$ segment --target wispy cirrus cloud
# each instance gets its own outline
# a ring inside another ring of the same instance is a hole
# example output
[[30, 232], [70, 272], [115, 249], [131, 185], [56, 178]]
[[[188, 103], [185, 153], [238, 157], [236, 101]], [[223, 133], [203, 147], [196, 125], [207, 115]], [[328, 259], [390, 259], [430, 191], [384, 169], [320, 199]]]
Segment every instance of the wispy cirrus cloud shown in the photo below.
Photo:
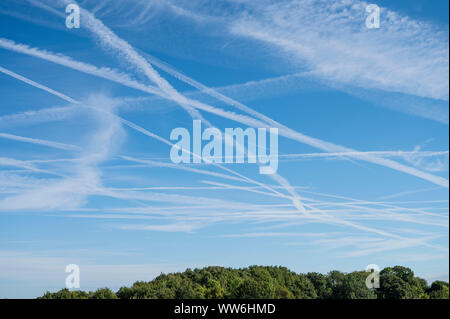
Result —
[[20, 136], [6, 133], [0, 133], [0, 138], [8, 139], [23, 142], [34, 144], [41, 145], [58, 149], [65, 150], [79, 151], [81, 149], [77, 146], [58, 142], [39, 139], [27, 137]]
[[368, 29], [365, 25], [365, 10], [368, 3], [356, 0], [331, 2], [323, 0], [298, 1], [288, 0], [275, 3], [268, 1], [243, 1], [248, 10], [242, 16], [236, 16], [230, 25], [231, 32], [239, 36], [243, 36], [262, 41], [282, 50], [293, 64], [305, 67], [324, 79], [366, 87], [406, 93], [431, 98], [448, 100], [449, 95], [448, 86], [449, 63], [448, 56], [448, 30], [406, 17], [384, 8], [381, 9], [381, 29]]

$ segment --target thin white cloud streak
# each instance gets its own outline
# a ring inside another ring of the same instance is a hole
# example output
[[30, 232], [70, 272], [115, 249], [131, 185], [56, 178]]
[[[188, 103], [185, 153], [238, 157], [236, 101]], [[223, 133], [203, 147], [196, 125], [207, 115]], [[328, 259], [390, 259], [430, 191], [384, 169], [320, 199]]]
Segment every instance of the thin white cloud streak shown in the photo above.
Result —
[[[92, 25], [91, 28], [101, 38], [107, 36], [114, 38], [106, 43], [124, 52], [134, 64], [138, 65], [141, 70], [153, 81], [157, 84], [162, 91], [188, 111], [193, 118], [198, 118], [204, 121], [210, 126], [213, 126], [207, 121], [196, 111], [189, 106], [193, 101], [187, 99], [177, 91], [155, 71], [130, 45], [118, 37], [98, 20], [88, 13], [87, 15], [88, 19]], [[32, 55], [38, 57], [63, 65], [72, 67], [84, 72], [104, 77], [108, 76], [112, 76], [111, 80], [116, 80], [120, 83], [138, 89], [144, 90], [150, 93], [161, 95], [160, 93], [151, 89], [149, 90], [144, 86], [134, 82], [127, 77], [123, 81], [115, 72], [108, 69], [98, 69], [95, 67], [71, 60], [72, 59], [60, 56], [55, 56], [51, 53], [39, 50], [22, 45], [15, 44], [14, 42], [4, 39], [0, 39], [0, 44], [5, 48]], [[42, 87], [35, 82], [22, 77], [14, 73], [9, 74], [21, 80], [26, 79], [25, 82], [38, 87]], [[301, 206], [297, 196], [294, 204]], [[56, 92], [61, 97], [67, 100], [68, 97]], [[56, 91], [47, 88], [51, 94]], [[284, 179], [284, 185], [290, 184]]]
[[38, 83], [20, 75], [11, 71], [0, 66], [0, 72], [15, 78], [28, 84], [35, 87], [48, 92], [49, 93], [59, 97], [69, 102], [70, 103], [75, 104], [78, 102], [63, 94], [58, 92]]
[[[106, 118], [110, 118], [120, 122], [137, 131], [143, 134], [156, 139], [172, 147], [175, 145], [167, 140], [137, 125], [114, 114], [107, 110], [91, 105], [84, 105], [84, 106], [95, 110], [99, 113], [103, 113], [106, 114]], [[55, 95], [71, 103], [76, 104], [81, 104], [81, 102], [75, 100], [63, 94], [53, 90], [29, 79], [10, 71], [9, 70], [7, 74], [17, 79]], [[225, 171], [230, 173], [243, 179], [250, 183], [263, 187], [276, 194], [282, 195], [281, 193], [275, 190], [264, 184], [249, 178], [237, 172], [219, 164], [213, 162], [213, 165], [220, 168]], [[190, 150], [183, 150], [194, 156], [198, 156], [199, 155], [190, 152]], [[105, 145], [109, 145], [109, 142], [105, 144]], [[94, 154], [98, 153], [97, 150]], [[98, 145], [102, 145], [101, 143]]]
[[[178, 1], [176, 7], [170, 2], [166, 5], [180, 15], [190, 18], [207, 32], [224, 37], [224, 30], [228, 30], [233, 40], [236, 37], [262, 41], [266, 45], [262, 48], [273, 47], [274, 54], [298, 69], [306, 69], [326, 83], [336, 83], [340, 89], [346, 90], [345, 86], [399, 92], [438, 99], [448, 100], [448, 28], [417, 20], [399, 14], [386, 8], [381, 8], [382, 27], [376, 30], [366, 28], [365, 23], [367, 2], [354, 0], [338, 1], [317, 0], [253, 1], [227, 1], [227, 6], [218, 6], [200, 1]], [[427, 118], [426, 109], [415, 110], [413, 105], [409, 110]], [[250, 44], [256, 46], [254, 42]]]
[[[105, 110], [106, 116], [98, 117], [99, 123], [104, 123], [102, 128], [94, 136], [89, 145], [85, 150], [86, 153], [81, 157], [81, 161], [77, 163], [76, 170], [77, 176], [65, 178], [50, 185], [43, 187], [38, 190], [31, 190], [18, 195], [5, 198], [0, 201], [0, 210], [7, 210], [48, 209], [57, 209], [63, 207], [78, 207], [85, 202], [85, 198], [89, 195], [92, 189], [97, 187], [100, 183], [99, 173], [95, 166], [107, 157], [110, 146], [110, 141], [120, 130], [120, 126], [111, 112]], [[38, 83], [6, 69], [0, 67], [0, 71], [26, 83], [63, 99], [73, 104], [81, 104], [80, 102]], [[111, 108], [111, 100], [106, 102], [93, 99], [95, 104], [99, 103], [107, 108]], [[25, 168], [34, 169], [29, 164], [25, 165], [21, 164]], [[86, 105], [89, 107], [98, 110], [103, 110], [99, 108]]]
[[[279, 129], [279, 134], [283, 136], [287, 137], [329, 152], [345, 152], [349, 153], [351, 157], [381, 165], [413, 175], [427, 180], [447, 188], [449, 187], [448, 181], [444, 178], [423, 172], [414, 168], [406, 166], [388, 159], [379, 158], [370, 154], [360, 152], [344, 147], [316, 139], [294, 131], [286, 127], [262, 114], [251, 109], [243, 104], [226, 97], [212, 89], [210, 89], [196, 81], [185, 76], [170, 67], [166, 64], [159, 63], [159, 66], [163, 68], [167, 72], [169, 72], [181, 80], [227, 103], [242, 110]], [[239, 122], [253, 126], [257, 126], [264, 127], [265, 124], [258, 121], [249, 120], [244, 116], [233, 114], [235, 113], [228, 114], [216, 108], [214, 114], [229, 118]], [[193, 105], [206, 111], [212, 108], [196, 101]]]
[[[196, 205], [201, 204], [208, 204], [210, 208], [215, 206], [226, 207], [232, 203], [225, 200], [215, 198], [174, 194], [170, 194], [158, 192], [149, 192], [127, 191], [118, 191], [100, 186], [98, 186], [92, 189], [91, 194], [94, 195], [103, 196], [117, 199], [128, 200], [135, 200], [147, 202], [174, 203]], [[148, 207], [149, 212], [158, 212], [160, 208]], [[119, 211], [114, 208], [105, 208], [100, 211], [108, 211], [106, 212]], [[133, 209], [139, 211], [140, 207], [136, 207]], [[242, 203], [236, 203], [240, 205], [245, 205]], [[129, 210], [134, 210], [131, 208], [126, 208]], [[122, 212], [127, 213], [127, 210]]]
[[[334, 214], [337, 211], [333, 210], [315, 209], [310, 205], [306, 205], [311, 208], [309, 212], [313, 214], [307, 215], [312, 219], [316, 219], [324, 223], [349, 226], [350, 227], [361, 230], [374, 233], [388, 237], [397, 238], [401, 238], [398, 235], [362, 225], [346, 220], [344, 216]], [[390, 209], [381, 210], [368, 207], [360, 207], [356, 205], [344, 203], [342, 206], [346, 206], [352, 209], [356, 209], [357, 214], [361, 211], [367, 211], [371, 213], [370, 219], [376, 218], [377, 215], [373, 216], [374, 213], [380, 216], [379, 213], [383, 213], [380, 218], [385, 220], [387, 216], [389, 220], [396, 220], [422, 224], [425, 224], [438, 226], [447, 225], [447, 221], [443, 222], [443, 224], [430, 222], [426, 222], [411, 218], [400, 216], [398, 214], [394, 214]], [[303, 197], [303, 201], [309, 201], [318, 202], [316, 200]], [[390, 205], [383, 205], [389, 207], [394, 207]], [[357, 216], [357, 219], [361, 219], [361, 216]], [[390, 213], [386, 216], [384, 213]], [[427, 215], [433, 215], [432, 213]], [[333, 213], [333, 215], [328, 214]]]
[[[343, 152], [354, 153], [351, 157], [383, 166], [396, 170], [424, 179], [441, 186], [447, 188], [449, 187], [448, 180], [441, 177], [426, 173], [419, 170], [396, 162], [388, 159], [379, 158], [368, 154], [363, 154], [357, 151], [314, 138], [308, 136], [292, 130], [270, 119], [263, 115], [253, 111], [252, 114], [259, 114], [258, 116], [264, 120], [268, 120], [269, 124], [279, 129], [279, 135], [295, 140], [328, 152]], [[243, 115], [236, 114], [232, 112], [228, 112], [205, 104], [200, 102], [188, 99], [187, 103], [198, 109], [244, 124], [255, 127], [267, 127], [267, 123], [256, 120]], [[156, 91], [151, 93], [161, 96], [160, 92]], [[172, 99], [164, 94], [161, 97]], [[133, 86], [137, 89], [136, 85]]]
[[164, 167], [176, 169], [183, 170], [200, 174], [203, 174], [222, 178], [234, 180], [242, 182], [244, 179], [232, 176], [205, 170], [193, 168], [192, 167], [176, 164], [160, 162], [148, 160], [139, 159], [127, 156], [122, 156], [123, 159], [132, 162], [144, 164], [148, 167]]
[[[365, 3], [357, 1], [341, 2], [333, 4], [320, 1], [305, 1], [298, 5], [296, 1], [282, 1], [281, 6], [265, 0], [262, 5], [246, 2], [242, 15], [238, 13], [225, 13], [225, 20], [218, 16], [209, 16], [210, 26], [215, 24], [228, 25], [232, 33], [242, 36], [254, 38], [271, 43], [284, 49], [294, 51], [294, 56], [303, 50], [320, 51], [292, 61], [295, 64], [307, 61], [307, 71], [260, 81], [253, 81], [240, 85], [230, 86], [230, 88], [219, 88], [214, 92], [203, 92], [220, 99], [217, 92], [224, 90], [234, 95], [243, 93], [247, 99], [254, 95], [268, 95], [268, 91], [278, 93], [304, 87], [339, 90], [382, 107], [436, 121], [448, 125], [448, 108], [442, 100], [435, 100], [441, 95], [433, 89], [433, 85], [448, 98], [448, 48], [448, 38], [442, 30], [438, 32], [430, 31], [432, 26], [399, 16], [388, 10], [389, 17], [383, 22], [397, 25], [388, 31], [383, 30], [369, 31], [356, 25], [349, 28], [329, 27], [329, 23], [365, 25], [363, 20], [354, 10], [365, 12]], [[407, 55], [413, 55], [419, 63], [411, 63], [408, 68], [399, 68], [397, 64], [390, 64], [391, 59], [382, 60], [383, 54], [400, 60], [400, 63], [408, 64], [413, 59], [399, 59], [399, 51]], [[184, 82], [184, 76], [153, 57], [149, 57], [152, 63]], [[418, 84], [429, 87], [432, 101], [418, 96], [429, 96], [417, 91], [422, 91]], [[392, 50], [385, 51], [374, 47], [373, 39]], [[271, 37], [270, 32], [278, 27], [284, 30], [280, 36]], [[289, 35], [303, 39], [289, 42], [282, 38]], [[409, 40], [407, 49], [398, 47], [398, 42]], [[256, 31], [252, 32], [247, 28], [238, 26], [243, 21], [244, 25], [250, 24]], [[408, 24], [411, 28], [397, 29], [398, 24]], [[332, 51], [339, 51], [339, 58], [335, 56], [328, 58]], [[315, 19], [310, 19], [313, 14], [328, 16]], [[437, 34], [444, 35], [440, 42], [434, 38]], [[337, 14], [330, 18], [327, 8]], [[411, 81], [411, 72], [420, 74]], [[272, 12], [263, 12], [271, 10], [278, 19], [272, 20]], [[346, 40], [356, 36], [360, 41]], [[191, 85], [201, 87], [190, 79]], [[394, 33], [399, 39], [391, 39]], [[416, 41], [415, 36], [420, 36], [420, 41]], [[340, 44], [330, 46], [329, 42]], [[261, 26], [259, 19], [265, 20]], [[308, 30], [316, 36], [308, 35]], [[354, 54], [351, 59], [346, 54]], [[394, 80], [393, 74], [400, 76]], [[194, 7], [199, 3], [192, 1]], [[434, 41], [435, 47], [429, 44]], [[293, 16], [292, 12], [300, 12]], [[381, 76], [387, 72], [389, 76]], [[248, 12], [244, 9], [249, 5]], [[340, 33], [333, 37], [334, 32]], [[317, 59], [318, 65], [314, 64]]]
[[[249, 81], [244, 83], [205, 89], [205, 86], [171, 67], [165, 63], [158, 60], [151, 60], [156, 58], [149, 56], [150, 61], [160, 68], [176, 78], [195, 87], [201, 91], [191, 91], [183, 94], [188, 97], [197, 99], [206, 95], [230, 105], [243, 104], [237, 100], [245, 101], [305, 91], [326, 91], [335, 90], [342, 91], [361, 100], [370, 102], [370, 105], [381, 107], [411, 115], [413, 115], [448, 125], [449, 121], [448, 106], [447, 102], [439, 100], [423, 98], [411, 95], [383, 91], [349, 87], [332, 83], [325, 83], [314, 78], [312, 74], [308, 72], [295, 73], [256, 81]], [[153, 97], [131, 99], [137, 103], [143, 100], [157, 100]], [[222, 99], [219, 94], [233, 100], [232, 104]], [[172, 104], [158, 101], [161, 106], [167, 108]]]
[[250, 238], [273, 237], [309, 237], [313, 238], [318, 237], [325, 237], [333, 235], [335, 235], [335, 233], [303, 233], [283, 232], [253, 232], [253, 233], [231, 234], [220, 235], [217, 237], [228, 238]]
[[427, 237], [429, 238], [424, 238], [397, 240], [384, 241], [381, 243], [370, 245], [365, 245], [369, 247], [367, 248], [348, 252], [342, 255], [346, 257], [359, 256], [365, 256], [371, 254], [383, 252], [393, 250], [397, 250], [411, 247], [420, 246], [424, 246], [436, 249], [442, 251], [448, 251], [448, 248], [428, 244], [429, 241], [437, 237]]
[[37, 173], [42, 173], [59, 176], [64, 176], [60, 174], [50, 171], [37, 168], [33, 165], [29, 163], [26, 161], [19, 160], [10, 158], [0, 157], [0, 165], [16, 167], [21, 168]]
[[50, 21], [50, 19], [43, 19], [42, 16], [31, 14], [27, 14], [27, 9], [24, 5], [23, 1], [7, 0], [3, 0], [0, 4], [0, 14], [8, 16], [25, 21], [36, 25], [54, 29], [61, 31], [64, 31], [66, 28], [64, 24], [59, 23], [55, 21]]
[[[345, 159], [346, 156], [350, 157], [353, 155], [369, 154], [384, 157], [400, 158], [409, 161], [412, 157], [417, 159], [437, 157], [449, 157], [449, 151], [359, 151], [355, 152], [315, 153], [305, 153], [283, 154], [278, 155], [280, 161], [294, 161], [298, 160], [312, 158], [310, 159], [321, 158], [326, 158]], [[167, 160], [167, 157], [161, 157], [153, 156], [147, 158], [150, 160]], [[233, 158], [228, 156], [216, 157], [212, 157], [211, 158], [222, 159]], [[120, 165], [114, 166], [120, 168]], [[0, 116], [0, 120], [2, 119]]]
[[[294, 202], [295, 198], [290, 196], [285, 195], [281, 195], [265, 192], [255, 189], [255, 187], [230, 185], [211, 181], [200, 181], [203, 183], [207, 184], [214, 185], [220, 189], [238, 190], [242, 190], [255, 193], [262, 194], [267, 196], [271, 196], [281, 198], [285, 198], [290, 200]], [[277, 186], [279, 187], [270, 186], [273, 188], [280, 188], [285, 189], [287, 188], [283, 185], [284, 186]], [[300, 212], [305, 213], [304, 208]], [[297, 205], [302, 205], [301, 203]]]
[[[367, 232], [369, 232], [403, 241], [408, 239], [401, 236], [369, 227], [359, 225], [344, 219], [339, 220], [327, 214], [319, 217], [315, 215], [310, 218], [305, 219], [304, 215], [299, 215], [297, 210], [289, 210], [291, 211], [273, 209], [252, 211], [247, 209], [241, 212], [229, 212], [230, 207], [220, 206], [216, 207], [216, 205], [205, 207], [205, 214], [199, 214], [198, 208], [192, 207], [183, 207], [179, 214], [173, 208], [168, 207], [163, 210], [154, 207], [144, 208], [127, 208], [105, 209], [99, 210], [110, 213], [114, 211], [126, 213], [126, 215], [109, 214], [81, 215], [80, 214], [65, 216], [74, 218], [125, 219], [164, 219], [162, 215], [169, 219], [174, 219], [177, 223], [181, 220], [202, 222], [203, 227], [221, 221], [221, 222], [252, 221], [265, 222], [284, 221], [291, 220], [298, 224], [298, 220], [303, 220], [303, 223], [320, 222], [325, 224], [346, 226]], [[427, 247], [443, 250], [444, 248], [423, 242], [416, 245], [423, 245]], [[133, 216], [134, 213], [143, 214], [153, 216], [143, 217]], [[362, 218], [355, 215], [357, 220]], [[210, 211], [213, 210], [214, 214]]]
[[[437, 172], [448, 171], [449, 163], [449, 157], [448, 152], [445, 157], [438, 158], [434, 161], [426, 161], [424, 157], [413, 154], [404, 157], [405, 161], [417, 167], [422, 167], [426, 170], [432, 172]], [[421, 148], [420, 146], [416, 146], [415, 151], [419, 152]]]
[[[351, 218], [364, 220], [368, 218], [376, 220], [377, 219], [384, 220], [388, 219], [391, 221], [400, 221], [438, 226], [442, 226], [443, 224], [435, 222], [430, 222], [396, 214], [390, 209], [375, 209], [368, 207], [360, 207], [356, 205], [351, 205], [347, 204], [348, 208], [341, 211], [342, 212], [351, 212], [353, 211], [358, 214], [352, 217], [350, 216], [339, 215], [340, 220], [335, 219], [339, 216], [330, 216], [329, 213], [335, 213], [340, 212], [334, 209], [320, 210], [319, 211], [312, 209], [311, 212], [320, 212], [320, 217], [315, 214], [311, 216], [311, 221], [318, 220], [321, 222], [331, 224], [339, 224], [349, 226], [358, 229], [373, 232], [382, 235], [397, 238], [399, 238], [399, 236], [367, 227], [355, 224], [355, 223], [344, 220], [342, 218]], [[276, 210], [271, 218], [274, 220], [280, 220], [284, 219], [283, 212], [284, 211]], [[215, 210], [214, 218], [217, 218], [217, 209], [220, 207], [209, 207]], [[366, 216], [361, 215], [361, 211], [366, 211], [371, 214]], [[310, 201], [317, 202], [316, 200], [305, 198], [302, 199], [305, 201]], [[247, 211], [246, 218], [252, 218], [251, 214]], [[290, 218], [298, 219], [298, 215], [293, 214]], [[257, 217], [265, 219], [269, 217], [268, 215]], [[236, 187], [236, 189], [242, 189], [248, 191], [244, 188]], [[129, 212], [128, 208], [123, 212]], [[298, 210], [295, 210], [290, 213], [294, 213]], [[210, 183], [214, 184], [223, 185], [216, 183]], [[334, 202], [329, 205], [335, 204]], [[233, 189], [233, 186], [229, 187]], [[154, 210], [153, 213], [157, 213]], [[444, 222], [445, 224], [449, 222]]]
[[[241, 174], [222, 165], [216, 163], [212, 163], [212, 165], [243, 179], [250, 183], [260, 186], [276, 194], [283, 195], [277, 191], [263, 183], [257, 181], [247, 177]], [[123, 123], [147, 136], [152, 137], [172, 147], [175, 145], [167, 140], [133, 123], [119, 117]], [[192, 153], [188, 150], [182, 149], [184, 151], [188, 153], [193, 156], [199, 156], [198, 154]]]
[[202, 225], [194, 223], [175, 223], [171, 224], [165, 224], [161, 225], [157, 224], [150, 225], [134, 224], [128, 224], [119, 226], [120, 229], [125, 230], [137, 230], [154, 231], [173, 232], [177, 232], [192, 233], [202, 227]]
[[8, 139], [16, 141], [24, 142], [34, 144], [46, 146], [53, 148], [64, 150], [79, 151], [80, 147], [73, 145], [67, 144], [51, 141], [45, 140], [26, 137], [20, 136], [4, 133], [0, 133], [0, 138]]
[[364, 89], [357, 87], [351, 87], [343, 85], [339, 85], [332, 83], [326, 83], [331, 88], [342, 91], [359, 99], [370, 102], [371, 104], [402, 113], [416, 116], [447, 125], [449, 124], [449, 116], [448, 101], [427, 98], [406, 94], [394, 92], [389, 92], [381, 90], [369, 89]]
[[[7, 49], [37, 57], [87, 73], [105, 78], [136, 89], [162, 96], [167, 98], [166, 93], [173, 100], [185, 107], [186, 105], [186, 98], [180, 99], [181, 94], [171, 87], [170, 84], [160, 77], [146, 61], [142, 58], [133, 50], [129, 44], [114, 35], [114, 40], [119, 42], [117, 47], [121, 50], [125, 50], [127, 54], [131, 54], [132, 60], [140, 65], [145, 71], [149, 78], [157, 82], [164, 89], [165, 93], [156, 90], [136, 82], [126, 75], [122, 75], [113, 70], [103, 68], [99, 69], [94, 66], [76, 61], [62, 55], [56, 55], [47, 51], [29, 47], [22, 44], [17, 44], [9, 40], [0, 38], [0, 46]], [[8, 74], [17, 78], [31, 85], [42, 88], [48, 92], [56, 95], [72, 103], [78, 103], [78, 102], [60, 93], [50, 89], [8, 70]], [[94, 18], [90, 16], [95, 26], [94, 31], [103, 34], [113, 34], [106, 27]], [[189, 114], [194, 118], [199, 118], [211, 126], [208, 121], [205, 121], [198, 113], [188, 109]], [[130, 122], [128, 125], [143, 132], [145, 132]]]

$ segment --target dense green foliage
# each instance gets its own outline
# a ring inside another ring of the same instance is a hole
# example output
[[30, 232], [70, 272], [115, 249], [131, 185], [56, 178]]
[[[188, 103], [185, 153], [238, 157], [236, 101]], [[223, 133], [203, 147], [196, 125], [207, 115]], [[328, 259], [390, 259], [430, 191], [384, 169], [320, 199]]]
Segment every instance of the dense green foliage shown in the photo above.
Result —
[[47, 299], [137, 299], [145, 298], [160, 299], [174, 299], [211, 298], [228, 299], [259, 298], [282, 299], [407, 299], [449, 299], [449, 284], [442, 281], [436, 281], [429, 287], [425, 280], [414, 276], [412, 270], [403, 266], [387, 267], [380, 272], [380, 288], [375, 290], [366, 288], [365, 281], [369, 273], [362, 271], [347, 273], [332, 271], [326, 275], [318, 273], [297, 274], [284, 267], [274, 267], [252, 266], [248, 268], [237, 269], [218, 267], [208, 267], [194, 270], [188, 269], [184, 273], [162, 274], [149, 282], [137, 281], [130, 287], [122, 287], [115, 293], [107, 288], [98, 289], [94, 292], [74, 291], [63, 289], [55, 293], [48, 292], [40, 298]]

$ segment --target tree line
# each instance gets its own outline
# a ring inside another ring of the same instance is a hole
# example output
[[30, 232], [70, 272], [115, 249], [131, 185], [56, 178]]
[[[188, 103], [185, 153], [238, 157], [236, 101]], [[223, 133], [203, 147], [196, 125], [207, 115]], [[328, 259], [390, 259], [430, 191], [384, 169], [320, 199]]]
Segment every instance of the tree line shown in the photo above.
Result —
[[386, 267], [379, 273], [380, 287], [376, 289], [368, 289], [365, 284], [368, 273], [364, 271], [357, 271], [346, 273], [335, 270], [325, 274], [314, 272], [303, 274], [298, 274], [285, 267], [273, 266], [253, 266], [237, 269], [214, 266], [194, 270], [188, 269], [181, 273], [162, 274], [149, 282], [139, 281], [135, 282], [131, 287], [121, 287], [116, 293], [108, 288], [103, 288], [88, 292], [78, 290], [74, 291], [63, 289], [55, 293], [48, 292], [37, 299], [198, 299], [257, 299], [402, 299], [449, 299], [449, 283], [442, 281], [435, 281], [429, 286], [426, 280], [415, 276], [411, 269], [403, 266]]

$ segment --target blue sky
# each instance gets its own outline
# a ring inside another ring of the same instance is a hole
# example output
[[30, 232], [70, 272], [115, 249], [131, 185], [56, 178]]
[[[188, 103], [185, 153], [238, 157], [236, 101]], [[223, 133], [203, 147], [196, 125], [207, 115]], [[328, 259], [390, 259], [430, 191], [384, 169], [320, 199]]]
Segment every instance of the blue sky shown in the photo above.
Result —
[[[115, 289], [138, 280], [150, 280], [160, 273], [213, 265], [241, 267], [257, 264], [286, 266], [297, 272], [364, 269], [368, 264], [408, 266], [427, 280], [448, 279], [448, 172], [449, 168], [448, 101], [448, 1], [373, 1], [381, 7], [380, 29], [368, 29], [365, 25], [367, 3], [358, 1], [258, 1], [232, 0], [207, 3], [200, 1], [81, 1], [81, 28], [68, 30], [65, 25], [65, 5], [76, 1], [4, 1], [0, 3], [0, 297], [35, 297], [64, 287], [67, 263], [80, 265], [82, 290], [107, 286]], [[277, 175], [260, 175], [257, 164], [173, 164], [170, 159], [169, 133], [178, 126], [192, 130], [193, 117], [218, 128], [279, 127], [279, 162]]]

